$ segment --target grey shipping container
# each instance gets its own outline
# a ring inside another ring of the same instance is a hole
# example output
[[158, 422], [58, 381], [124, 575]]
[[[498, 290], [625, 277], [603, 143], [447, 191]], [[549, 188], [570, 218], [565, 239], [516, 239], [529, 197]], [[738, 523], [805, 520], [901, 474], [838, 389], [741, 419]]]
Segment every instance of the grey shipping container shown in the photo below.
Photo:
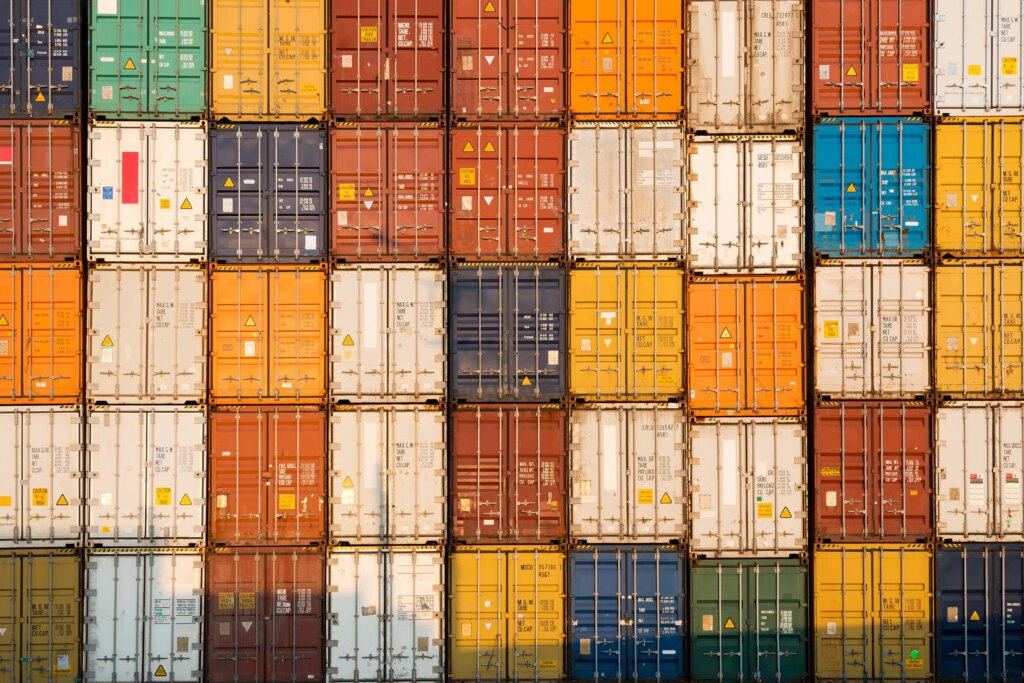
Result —
[[7, 0], [7, 21], [3, 21], [0, 13], [0, 118], [63, 118], [75, 116], [80, 110], [81, 71], [80, 66], [80, 3], [76, 0]]

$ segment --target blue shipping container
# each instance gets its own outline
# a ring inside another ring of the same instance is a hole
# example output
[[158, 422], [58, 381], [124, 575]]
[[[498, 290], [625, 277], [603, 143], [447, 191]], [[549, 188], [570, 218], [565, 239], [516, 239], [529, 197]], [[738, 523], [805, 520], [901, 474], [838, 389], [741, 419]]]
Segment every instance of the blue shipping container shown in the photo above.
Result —
[[0, 88], [0, 118], [66, 118], [79, 114], [81, 105], [80, 24], [80, 3], [76, 0], [7, 0], [7, 16], [0, 20], [0, 76], [4, 80]]
[[684, 579], [686, 564], [685, 557], [677, 548], [653, 546], [601, 545], [570, 552], [570, 610], [571, 678], [579, 680], [597, 680], [670, 681], [685, 679], [684, 610], [685, 606]]
[[1024, 544], [975, 543], [942, 547], [937, 551], [936, 566], [937, 624], [936, 628], [937, 670], [940, 679], [962, 681], [1022, 681], [1024, 674]]
[[932, 167], [930, 151], [930, 126], [919, 119], [878, 117], [872, 118], [849, 117], [841, 119], [825, 119], [814, 128], [814, 251], [825, 257], [888, 257], [905, 258], [922, 255], [930, 248], [932, 242], [930, 226], [930, 189]]
[[470, 401], [544, 401], [563, 398], [566, 389], [565, 352], [566, 304], [565, 275], [562, 269], [545, 265], [481, 266], [470, 265], [452, 268], [450, 307], [450, 342], [451, 390], [454, 398]]

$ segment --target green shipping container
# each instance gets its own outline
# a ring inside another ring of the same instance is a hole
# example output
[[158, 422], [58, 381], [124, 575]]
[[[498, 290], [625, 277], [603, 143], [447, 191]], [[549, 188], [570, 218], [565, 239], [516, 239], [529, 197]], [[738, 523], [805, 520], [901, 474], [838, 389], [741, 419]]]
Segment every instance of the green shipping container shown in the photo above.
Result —
[[99, 118], [187, 120], [201, 117], [207, 109], [207, 21], [206, 0], [92, 0], [90, 14], [90, 109]]
[[713, 560], [699, 559], [691, 567], [690, 603], [691, 623], [690, 645], [691, 681], [802, 681], [808, 678], [808, 603], [807, 568], [797, 559], [761, 560]]

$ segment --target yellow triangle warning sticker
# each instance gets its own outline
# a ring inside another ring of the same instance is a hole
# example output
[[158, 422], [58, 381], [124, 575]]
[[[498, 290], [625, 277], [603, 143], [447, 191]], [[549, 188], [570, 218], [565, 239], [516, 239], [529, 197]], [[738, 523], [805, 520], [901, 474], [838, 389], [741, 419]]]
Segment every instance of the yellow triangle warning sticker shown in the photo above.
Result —
[[103, 338], [101, 343], [101, 347], [108, 348], [113, 347], [114, 345], [110, 336], [108, 335]]
[[857, 72], [854, 66], [851, 65], [846, 72], [845, 76], [857, 76]]
[[610, 32], [606, 32], [601, 40], [601, 44], [608, 45], [613, 44], [613, 40], [610, 34]]
[[980, 621], [980, 617], [978, 612], [979, 611], [975, 610], [971, 613], [969, 620], [970, 618], [970, 621]]
[[846, 191], [848, 193], [856, 193], [857, 191], [855, 186], [853, 182], [852, 182], [847, 186]]
[[352, 488], [354, 485], [352, 479], [348, 476], [347, 475], [343, 481], [342, 486], [346, 488]]
[[369, 188], [368, 188], [364, 191], [363, 196], [366, 197], [373, 197], [374, 195], [373, 191]]
[[166, 670], [162, 664], [157, 667], [154, 673], [154, 676], [163, 677], [167, 676]]
[[40, 91], [37, 95], [35, 99], [36, 102], [44, 102], [46, 101], [44, 96], [42, 92]]
[[733, 621], [730, 616], [726, 621], [723, 627], [726, 629], [735, 629], [735, 625]]
[[495, 8], [493, 4], [490, 0], [488, 0], [488, 1], [484, 7], [484, 12], [495, 12]]
[[67, 506], [70, 504], [69, 503], [64, 494], [61, 494], [58, 499], [56, 503], [57, 506]]
[[192, 505], [192, 501], [186, 492], [180, 499], [179, 504], [185, 506]]
[[532, 382], [530, 380], [528, 376], [524, 376], [522, 383], [522, 386], [532, 386]]
[[491, 142], [487, 142], [485, 146], [483, 151], [486, 152], [493, 152], [496, 150], [495, 149]]
[[342, 343], [343, 346], [353, 346], [354, 342], [351, 336], [352, 335], [346, 335]]
[[666, 493], [663, 493], [662, 497], [660, 499], [659, 503], [662, 504], [670, 504], [672, 501], [671, 497]]
[[729, 339], [733, 338], [733, 337], [730, 331], [727, 327], [725, 327], [720, 335], [720, 338], [725, 339]]
[[229, 177], [225, 180], [224, 185], [224, 187], [234, 187], [234, 183], [231, 177]]
[[193, 208], [188, 198], [186, 198], [182, 203], [180, 207], [180, 208], [184, 210], [188, 210]]
[[0, 326], [4, 327], [9, 326], [9, 322], [8, 319], [5, 314], [0, 314]]
[[134, 61], [129, 57], [126, 61], [124, 65], [124, 69], [128, 70], [132, 70], [136, 69], [136, 67]]
[[463, 149], [463, 152], [471, 152], [475, 151], [475, 150], [471, 142], [467, 141]]
[[784, 507], [781, 512], [780, 514], [780, 518], [785, 519], [790, 519], [792, 516], [791, 512], [788, 507]]
[[246, 320], [244, 324], [245, 327], [255, 327], [256, 323], [252, 315], [249, 315]]

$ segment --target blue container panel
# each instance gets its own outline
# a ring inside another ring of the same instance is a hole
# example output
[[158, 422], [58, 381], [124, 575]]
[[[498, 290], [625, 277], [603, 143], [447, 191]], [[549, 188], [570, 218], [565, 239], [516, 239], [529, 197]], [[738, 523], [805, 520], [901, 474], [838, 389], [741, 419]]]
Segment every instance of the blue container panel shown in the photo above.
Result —
[[80, 6], [78, 0], [10, 0], [5, 4], [4, 19], [0, 21], [0, 112], [0, 118], [64, 118], [80, 113], [81, 70], [80, 59]]

